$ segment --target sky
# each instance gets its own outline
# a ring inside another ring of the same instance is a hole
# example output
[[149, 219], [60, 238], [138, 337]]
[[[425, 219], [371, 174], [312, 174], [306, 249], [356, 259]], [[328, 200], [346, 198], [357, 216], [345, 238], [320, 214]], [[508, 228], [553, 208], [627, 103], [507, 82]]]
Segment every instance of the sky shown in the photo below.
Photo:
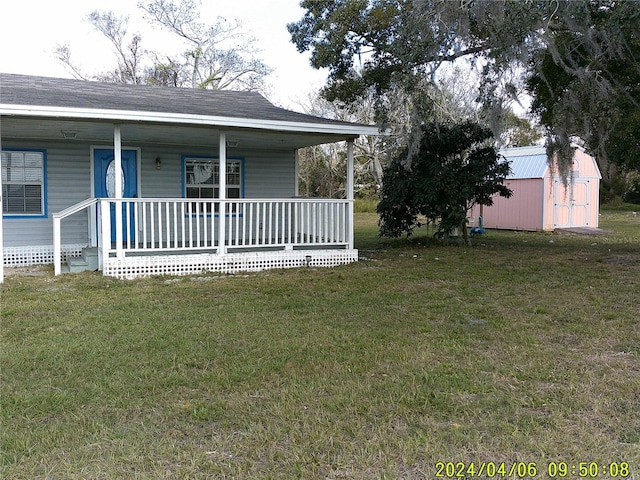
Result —
[[[142, 17], [143, 11], [137, 7], [138, 0], [2, 0], [0, 7], [0, 71], [6, 73], [73, 78], [61, 63], [54, 58], [54, 52], [57, 45], [69, 44], [74, 62], [85, 72], [96, 74], [116, 65], [109, 42], [86, 21], [88, 14], [94, 10], [107, 11], [111, 10], [122, 16], [129, 16], [129, 31], [141, 33], [143, 47], [152, 50], [175, 50], [175, 44], [167, 41], [171, 36], [148, 24]], [[309, 64], [309, 53], [300, 54], [291, 42], [286, 25], [301, 19], [305, 11], [299, 5], [300, 0], [203, 0], [201, 10], [203, 23], [214, 23], [218, 15], [230, 20], [237, 19], [241, 21], [246, 31], [257, 39], [257, 46], [261, 51], [258, 56], [275, 71], [267, 79], [271, 86], [268, 96], [270, 100], [280, 106], [301, 111], [310, 92], [316, 91], [324, 85], [327, 73], [313, 69]]]

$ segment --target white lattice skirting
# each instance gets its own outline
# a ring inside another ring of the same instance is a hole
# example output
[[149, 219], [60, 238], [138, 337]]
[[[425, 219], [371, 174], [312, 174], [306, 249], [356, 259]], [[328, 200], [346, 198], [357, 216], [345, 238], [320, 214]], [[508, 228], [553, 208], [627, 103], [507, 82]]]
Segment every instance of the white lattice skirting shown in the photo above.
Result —
[[113, 258], [105, 259], [103, 267], [103, 275], [128, 279], [147, 276], [162, 275], [180, 276], [211, 272], [232, 273], [302, 267], [330, 267], [354, 262], [358, 260], [358, 250], [308, 250], [261, 252], [231, 253], [222, 255], [212, 254], [178, 255], [132, 256], [121, 259]]
[[[3, 250], [3, 262], [6, 267], [19, 267], [42, 264], [50, 264], [54, 263], [53, 245], [44, 245], [42, 246], [5, 247]], [[86, 245], [78, 244], [74, 245], [62, 245], [62, 260], [66, 261], [68, 256], [79, 256]]]

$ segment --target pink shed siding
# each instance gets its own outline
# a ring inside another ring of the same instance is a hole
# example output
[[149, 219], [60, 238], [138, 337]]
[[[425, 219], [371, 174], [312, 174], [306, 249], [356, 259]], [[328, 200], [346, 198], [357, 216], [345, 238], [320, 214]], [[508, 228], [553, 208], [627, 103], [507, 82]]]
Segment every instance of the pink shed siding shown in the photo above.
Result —
[[[511, 180], [506, 182], [513, 192], [512, 198], [494, 197], [494, 206], [483, 208], [483, 225], [488, 228], [524, 230], [539, 230], [542, 221], [541, 208], [543, 200], [543, 194], [540, 181], [533, 179], [524, 179], [520, 180]], [[476, 206], [472, 214], [476, 222], [481, 210]]]
[[[558, 228], [585, 226], [598, 227], [600, 173], [594, 159], [580, 150], [576, 150], [573, 168], [573, 182], [565, 187], [561, 179], [554, 175], [546, 164], [546, 155], [543, 147], [525, 147], [502, 150], [503, 155], [511, 162], [514, 175], [507, 180], [507, 185], [514, 191], [511, 198], [494, 197], [494, 206], [482, 208], [483, 218], [483, 225], [487, 228], [536, 231], [543, 230], [549, 231]], [[476, 225], [481, 211], [480, 206], [475, 206], [469, 213], [470, 225]]]

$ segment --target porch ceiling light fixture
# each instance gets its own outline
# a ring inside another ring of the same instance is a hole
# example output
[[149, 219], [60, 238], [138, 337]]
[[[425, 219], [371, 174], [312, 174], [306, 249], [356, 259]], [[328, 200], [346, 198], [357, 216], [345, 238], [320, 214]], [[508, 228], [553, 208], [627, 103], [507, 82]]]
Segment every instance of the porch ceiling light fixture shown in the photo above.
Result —
[[77, 131], [69, 130], [61, 130], [61, 131], [63, 138], [68, 139], [77, 139], [78, 132]]
[[161, 162], [160, 157], [156, 157], [155, 164], [157, 170], [160, 170], [161, 168]]
[[237, 148], [239, 143], [240, 142], [236, 139], [228, 139], [226, 143], [227, 147], [233, 148]]

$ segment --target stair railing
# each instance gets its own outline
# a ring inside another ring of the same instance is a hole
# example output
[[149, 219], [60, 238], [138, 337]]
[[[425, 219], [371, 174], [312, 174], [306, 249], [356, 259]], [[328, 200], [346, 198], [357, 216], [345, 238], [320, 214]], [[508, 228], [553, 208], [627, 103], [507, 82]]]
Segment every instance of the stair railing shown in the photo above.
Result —
[[61, 233], [61, 220], [81, 211], [85, 210], [98, 203], [96, 198], [89, 198], [52, 215], [53, 221], [53, 243], [54, 265], [54, 275], [60, 275], [62, 270]]

